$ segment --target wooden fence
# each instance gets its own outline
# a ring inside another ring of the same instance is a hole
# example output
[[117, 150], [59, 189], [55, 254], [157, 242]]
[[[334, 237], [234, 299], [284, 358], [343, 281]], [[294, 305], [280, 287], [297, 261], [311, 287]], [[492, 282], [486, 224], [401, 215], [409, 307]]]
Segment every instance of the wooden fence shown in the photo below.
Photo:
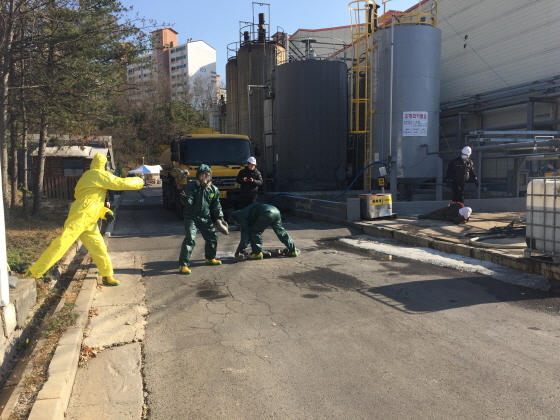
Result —
[[77, 183], [81, 176], [59, 176], [43, 177], [43, 195], [48, 198], [65, 199], [74, 199], [74, 191]]

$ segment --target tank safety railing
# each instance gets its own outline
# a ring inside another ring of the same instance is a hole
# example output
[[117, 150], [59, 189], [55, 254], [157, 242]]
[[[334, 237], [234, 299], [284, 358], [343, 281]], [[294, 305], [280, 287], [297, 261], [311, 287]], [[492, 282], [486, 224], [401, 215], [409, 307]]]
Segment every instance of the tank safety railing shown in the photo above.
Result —
[[[287, 52], [285, 61], [280, 64], [290, 61], [311, 60], [333, 60], [346, 61], [348, 44], [344, 40], [333, 37], [327, 37], [321, 36], [310, 35], [306, 36], [288, 37], [288, 44], [286, 47]], [[298, 48], [301, 44], [302, 48]]]

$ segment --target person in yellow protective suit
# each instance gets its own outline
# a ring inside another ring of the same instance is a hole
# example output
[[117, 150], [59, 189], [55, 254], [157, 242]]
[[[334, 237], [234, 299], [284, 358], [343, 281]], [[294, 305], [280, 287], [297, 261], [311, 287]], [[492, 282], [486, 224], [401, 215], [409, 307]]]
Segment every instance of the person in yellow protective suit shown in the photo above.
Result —
[[29, 268], [28, 275], [35, 278], [39, 278], [60, 259], [75, 241], [79, 238], [87, 249], [97, 267], [105, 285], [116, 286], [121, 283], [113, 277], [113, 269], [104, 240], [99, 230], [97, 222], [99, 218], [106, 219], [110, 221], [114, 219], [112, 211], [105, 206], [106, 190], [138, 190], [144, 186], [143, 180], [137, 177], [131, 178], [119, 178], [104, 169], [108, 159], [99, 153], [94, 156], [89, 170], [84, 173], [77, 183], [74, 194], [75, 200], [72, 204], [61, 235], [55, 239], [34, 264]]

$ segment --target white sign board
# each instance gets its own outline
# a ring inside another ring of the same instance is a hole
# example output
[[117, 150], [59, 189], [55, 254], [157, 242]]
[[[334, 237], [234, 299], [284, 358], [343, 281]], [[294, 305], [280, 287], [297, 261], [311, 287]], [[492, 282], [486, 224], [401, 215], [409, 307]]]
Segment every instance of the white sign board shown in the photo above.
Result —
[[428, 112], [416, 111], [409, 111], [407, 112], [403, 112], [403, 136], [427, 136], [428, 124]]

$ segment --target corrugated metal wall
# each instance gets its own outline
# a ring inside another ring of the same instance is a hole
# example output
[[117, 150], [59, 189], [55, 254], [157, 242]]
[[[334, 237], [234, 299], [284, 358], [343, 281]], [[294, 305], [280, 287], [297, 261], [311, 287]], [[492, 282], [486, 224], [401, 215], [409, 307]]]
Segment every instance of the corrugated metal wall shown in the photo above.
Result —
[[560, 0], [439, 0], [438, 25], [442, 31], [442, 61], [441, 102], [460, 98], [477, 93], [515, 85], [555, 75], [560, 74]]

